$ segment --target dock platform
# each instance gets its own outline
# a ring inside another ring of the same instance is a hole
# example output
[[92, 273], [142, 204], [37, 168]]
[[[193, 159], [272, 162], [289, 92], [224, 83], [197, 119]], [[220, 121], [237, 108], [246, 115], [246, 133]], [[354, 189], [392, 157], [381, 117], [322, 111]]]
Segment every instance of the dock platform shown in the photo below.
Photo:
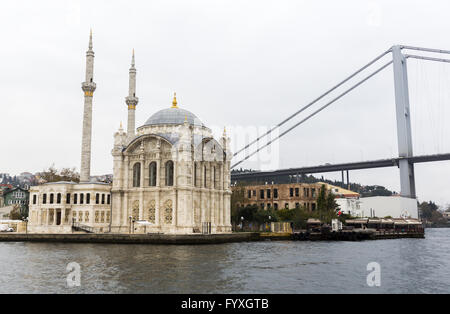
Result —
[[45, 242], [68, 243], [98, 243], [121, 244], [184, 244], [188, 245], [207, 244], [215, 244], [239, 242], [260, 241], [259, 233], [249, 233], [211, 234], [170, 235], [164, 234], [136, 234], [84, 233], [62, 234], [35, 234], [13, 233], [0, 233], [0, 242]]
[[185, 245], [216, 244], [240, 242], [269, 241], [358, 241], [409, 238], [425, 238], [424, 232], [394, 232], [378, 231], [368, 230], [329, 232], [324, 233], [301, 231], [290, 233], [245, 232], [241, 232], [226, 234], [201, 234], [179, 235], [155, 234], [131, 234], [91, 233], [55, 234], [36, 234], [14, 233], [0, 233], [0, 242], [42, 242], [65, 243], [93, 243], [126, 244], [157, 244], [168, 245], [166, 244]]

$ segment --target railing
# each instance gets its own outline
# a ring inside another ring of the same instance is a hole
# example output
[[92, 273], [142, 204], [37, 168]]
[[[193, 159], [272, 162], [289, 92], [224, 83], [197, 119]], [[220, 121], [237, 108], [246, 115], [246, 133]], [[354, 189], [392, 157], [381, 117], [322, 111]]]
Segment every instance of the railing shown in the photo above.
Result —
[[94, 227], [86, 226], [88, 225], [83, 225], [79, 223], [73, 222], [72, 227], [73, 230], [79, 231], [83, 231], [89, 233], [97, 233], [94, 231], [96, 231]]

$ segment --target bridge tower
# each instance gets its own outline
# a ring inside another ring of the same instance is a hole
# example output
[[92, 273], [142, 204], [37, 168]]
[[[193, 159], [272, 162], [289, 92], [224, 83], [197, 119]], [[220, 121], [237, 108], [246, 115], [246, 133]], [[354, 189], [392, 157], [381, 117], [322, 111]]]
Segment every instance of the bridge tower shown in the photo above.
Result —
[[[411, 118], [410, 109], [407, 70], [407, 66], [406, 59], [401, 50], [402, 46], [395, 46], [392, 48], [393, 60], [394, 80], [396, 108], [397, 130], [399, 157], [413, 157], [413, 152], [411, 126]], [[414, 168], [414, 164], [407, 159], [404, 159], [399, 161], [401, 196], [411, 198], [416, 198]]]

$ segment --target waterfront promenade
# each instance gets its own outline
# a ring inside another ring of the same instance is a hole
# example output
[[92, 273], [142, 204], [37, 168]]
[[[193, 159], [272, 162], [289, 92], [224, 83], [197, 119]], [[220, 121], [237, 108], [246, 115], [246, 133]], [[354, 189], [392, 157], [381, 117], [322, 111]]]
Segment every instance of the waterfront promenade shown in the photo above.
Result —
[[36, 234], [14, 233], [0, 233], [0, 242], [46, 242], [69, 243], [102, 243], [125, 244], [215, 244], [239, 242], [260, 241], [259, 233], [241, 233], [219, 234], [201, 234], [179, 235], [157, 234], [123, 234], [101, 233], [84, 233], [62, 234]]
[[183, 244], [187, 245], [206, 244], [216, 244], [240, 242], [265, 241], [277, 241], [282, 240], [289, 241], [293, 240], [302, 241], [351, 241], [376, 240], [406, 238], [424, 238], [424, 232], [380, 232], [373, 230], [365, 230], [363, 231], [320, 233], [270, 233], [248, 232], [241, 232], [226, 234], [201, 234], [179, 235], [155, 234], [122, 234], [100, 233], [47, 234], [5, 233], [0, 233], [0, 242], [45, 242], [68, 243], [101, 243], [124, 244]]

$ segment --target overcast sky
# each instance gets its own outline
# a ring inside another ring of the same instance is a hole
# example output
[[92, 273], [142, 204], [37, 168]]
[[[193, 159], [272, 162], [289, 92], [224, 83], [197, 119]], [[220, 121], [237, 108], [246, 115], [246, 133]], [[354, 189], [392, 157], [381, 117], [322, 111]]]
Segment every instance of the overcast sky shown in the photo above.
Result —
[[[276, 124], [394, 44], [450, 49], [449, 20], [450, 5], [449, 1], [260, 1], [231, 0], [179, 1], [2, 1], [0, 5], [0, 32], [2, 40], [0, 67], [2, 141], [0, 159], [0, 171], [15, 174], [25, 171], [37, 172], [54, 163], [59, 167], [79, 167], [80, 161], [83, 97], [81, 86], [84, 76], [89, 29], [93, 28], [95, 59], [94, 80], [98, 85], [94, 95], [92, 174], [112, 173], [112, 136], [127, 115], [124, 98], [127, 94], [129, 68], [132, 49], [136, 50], [136, 65], [138, 72], [137, 95], [140, 99], [137, 109], [136, 125], [141, 125], [155, 112], [170, 106], [173, 91], [177, 92], [180, 107], [192, 111], [207, 125], [219, 131], [227, 126], [235, 144], [243, 140], [242, 130], [263, 129]], [[397, 153], [394, 93], [392, 68], [388, 69], [283, 138], [273, 149], [270, 162], [248, 162], [241, 166], [265, 169], [294, 167], [395, 157]], [[450, 65], [410, 60], [409, 71], [414, 150], [417, 155], [450, 152], [450, 128], [446, 122], [450, 112]], [[450, 202], [450, 161], [416, 165], [417, 192], [420, 200], [434, 200], [442, 204]], [[351, 181], [367, 184], [380, 184], [399, 191], [398, 168], [350, 172]], [[332, 179], [341, 177], [339, 173], [325, 175]]]

